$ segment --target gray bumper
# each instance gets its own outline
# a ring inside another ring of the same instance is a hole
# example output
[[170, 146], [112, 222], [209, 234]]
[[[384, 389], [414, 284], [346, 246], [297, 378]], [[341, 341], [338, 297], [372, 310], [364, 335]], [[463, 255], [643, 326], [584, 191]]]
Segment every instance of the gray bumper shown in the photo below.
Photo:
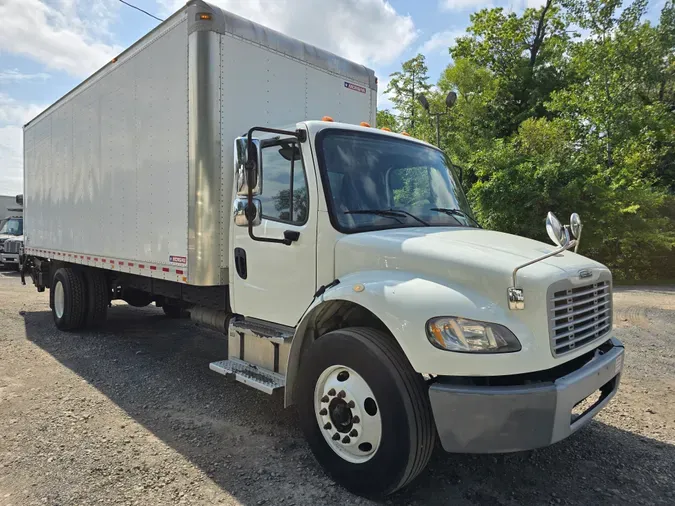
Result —
[[19, 255], [18, 253], [8, 254], [3, 253], [1, 254], [0, 255], [0, 263], [7, 264], [18, 264], [19, 262]]
[[[623, 366], [624, 348], [619, 340], [611, 338], [611, 347], [603, 352], [596, 350], [594, 358], [582, 367], [553, 381], [512, 386], [472, 386], [440, 381], [430, 387], [429, 394], [437, 430], [443, 447], [447, 452], [462, 453], [500, 453], [526, 450], [549, 445], [565, 438], [586, 424], [607, 404], [617, 391]], [[582, 413], [572, 415], [576, 405], [599, 389], [600, 393], [599, 399]]]

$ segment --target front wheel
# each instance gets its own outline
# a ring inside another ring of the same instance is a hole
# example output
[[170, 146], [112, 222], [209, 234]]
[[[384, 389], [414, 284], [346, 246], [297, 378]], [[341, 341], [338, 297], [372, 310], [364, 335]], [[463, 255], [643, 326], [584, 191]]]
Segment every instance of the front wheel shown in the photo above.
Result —
[[385, 496], [408, 484], [425, 468], [434, 448], [435, 434], [427, 388], [421, 376], [414, 371], [400, 348], [393, 338], [382, 332], [368, 328], [351, 328], [330, 332], [314, 342], [302, 362], [297, 385], [296, 395], [301, 425], [312, 451], [319, 462], [335, 481], [356, 494], [372, 497]]

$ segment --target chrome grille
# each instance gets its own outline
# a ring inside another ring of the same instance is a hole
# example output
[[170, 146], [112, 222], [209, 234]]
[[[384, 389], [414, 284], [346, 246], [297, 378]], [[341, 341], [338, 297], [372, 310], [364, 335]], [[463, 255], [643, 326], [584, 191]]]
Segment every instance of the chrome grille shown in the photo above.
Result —
[[562, 290], [549, 291], [549, 327], [553, 356], [563, 355], [600, 338], [610, 332], [612, 327], [612, 307], [611, 284], [610, 280], [599, 280], [592, 284], [567, 288]]
[[9, 240], [4, 243], [4, 252], [7, 253], [18, 254], [19, 252], [20, 244], [22, 244], [18, 241], [16, 241]]

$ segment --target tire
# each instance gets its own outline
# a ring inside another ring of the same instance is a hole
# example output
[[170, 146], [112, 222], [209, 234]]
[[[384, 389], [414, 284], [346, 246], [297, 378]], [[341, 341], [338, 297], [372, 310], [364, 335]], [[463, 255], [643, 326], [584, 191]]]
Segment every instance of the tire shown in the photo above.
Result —
[[173, 319], [178, 319], [190, 317], [188, 311], [179, 305], [167, 304], [166, 303], [161, 306], [166, 316]]
[[[436, 434], [426, 385], [422, 377], [414, 371], [401, 349], [391, 336], [370, 328], [349, 328], [330, 332], [314, 342], [302, 360], [295, 393], [300, 423], [313, 454], [329, 475], [338, 483], [355, 494], [376, 498], [386, 496], [407, 485], [426, 467], [435, 446]], [[350, 425], [332, 416], [338, 412], [331, 409], [341, 394], [344, 401], [348, 401]], [[321, 379], [333, 377], [334, 371], [339, 371], [336, 378], [348, 386], [341, 390], [321, 390], [335, 384]], [[358, 391], [366, 391], [360, 382], [364, 382], [374, 397], [371, 401], [359, 399]], [[349, 440], [346, 447], [339, 445], [345, 441], [344, 434], [356, 434], [356, 441]], [[348, 380], [339, 379], [346, 369], [352, 371]], [[342, 439], [334, 444], [335, 432]], [[377, 416], [379, 416], [380, 431], [378, 436]], [[360, 455], [362, 447], [368, 454]], [[359, 436], [357, 428], [363, 432]], [[325, 407], [329, 409], [327, 417]]]
[[85, 269], [84, 274], [87, 290], [87, 308], [85, 320], [86, 327], [97, 327], [104, 323], [107, 317], [107, 310], [110, 300], [107, 280], [103, 272], [96, 269]]
[[58, 329], [66, 331], [76, 330], [81, 328], [85, 322], [86, 308], [86, 286], [81, 272], [71, 268], [60, 268], [56, 272], [53, 278], [50, 294], [50, 300], [52, 300], [52, 312], [55, 323]]

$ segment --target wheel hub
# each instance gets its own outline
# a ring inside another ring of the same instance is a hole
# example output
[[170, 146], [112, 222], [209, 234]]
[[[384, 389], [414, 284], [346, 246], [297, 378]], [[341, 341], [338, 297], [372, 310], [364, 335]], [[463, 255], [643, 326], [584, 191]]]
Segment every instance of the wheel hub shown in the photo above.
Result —
[[343, 399], [335, 398], [330, 403], [328, 409], [331, 420], [337, 431], [343, 433], [347, 433], [352, 429], [353, 425], [352, 419], [353, 419], [351, 410]]
[[382, 425], [378, 405], [372, 390], [365, 380], [351, 368], [335, 365], [326, 369], [318, 379], [315, 389], [315, 411], [318, 424], [326, 441], [333, 451], [342, 458], [353, 463], [362, 463], [371, 459], [379, 447], [382, 435]]
[[62, 318], [64, 313], [65, 307], [65, 298], [64, 289], [63, 285], [61, 281], [57, 281], [55, 288], [54, 299], [54, 309], [57, 317]]

